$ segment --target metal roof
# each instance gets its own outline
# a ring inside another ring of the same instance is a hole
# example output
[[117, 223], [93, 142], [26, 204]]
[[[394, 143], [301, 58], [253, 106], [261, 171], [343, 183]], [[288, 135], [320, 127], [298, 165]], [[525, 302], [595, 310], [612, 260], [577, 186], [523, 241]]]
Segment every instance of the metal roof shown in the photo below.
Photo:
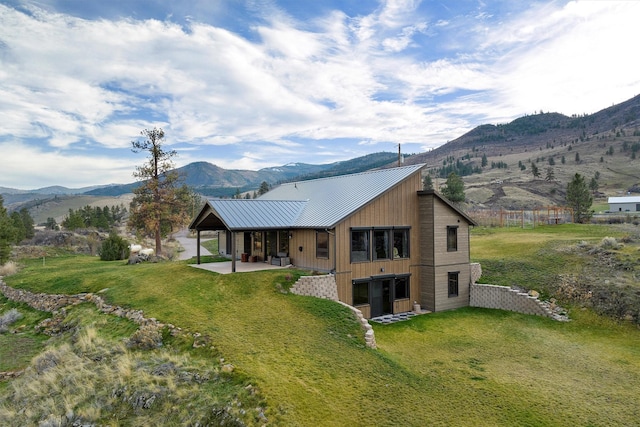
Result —
[[365, 205], [414, 174], [419, 172], [424, 164], [413, 165], [319, 179], [282, 184], [254, 200], [240, 199], [211, 199], [188, 228], [217, 229], [222, 226], [232, 231], [263, 229], [312, 228], [330, 228]]
[[624, 197], [610, 197], [608, 198], [608, 202], [609, 204], [614, 203], [640, 203], [640, 196], [628, 196]]
[[306, 203], [305, 201], [283, 201], [261, 200], [250, 200], [234, 199], [228, 200], [215, 199], [207, 201], [216, 216], [221, 219], [225, 226], [230, 230], [274, 229], [289, 228], [299, 215]]
[[258, 200], [304, 200], [309, 201], [292, 226], [300, 228], [330, 228], [340, 221], [415, 173], [419, 173], [424, 164], [369, 171], [355, 174], [282, 184], [261, 196]]

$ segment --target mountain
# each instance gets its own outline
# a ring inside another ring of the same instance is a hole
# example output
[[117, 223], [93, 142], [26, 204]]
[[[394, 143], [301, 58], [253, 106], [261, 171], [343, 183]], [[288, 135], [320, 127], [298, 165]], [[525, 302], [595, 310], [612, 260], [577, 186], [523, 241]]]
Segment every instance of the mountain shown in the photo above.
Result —
[[[623, 102], [592, 114], [567, 116], [559, 113], [543, 112], [518, 118], [507, 124], [484, 124], [433, 150], [407, 157], [404, 164], [425, 163], [436, 188], [442, 186], [451, 171], [463, 177], [469, 209], [491, 207], [517, 210], [566, 205], [566, 186], [577, 172], [589, 182], [595, 180], [594, 205], [595, 212], [608, 210], [607, 197], [640, 191], [640, 175], [637, 158], [640, 154], [640, 95]], [[540, 175], [534, 176], [536, 169]], [[391, 168], [395, 163], [386, 166]]]
[[489, 156], [503, 154], [507, 151], [512, 152], [523, 152], [544, 147], [581, 142], [598, 137], [616, 129], [636, 129], [640, 127], [640, 95], [623, 102], [602, 110], [593, 114], [580, 116], [576, 115], [568, 116], [558, 113], [539, 113], [518, 118], [507, 124], [484, 124], [475, 128], [456, 139], [446, 143], [431, 151], [414, 155], [406, 159], [407, 164], [425, 163], [429, 164], [440, 163], [442, 159], [457, 152], [480, 151]]
[[[231, 197], [238, 191], [242, 192], [256, 190], [263, 181], [271, 185], [294, 180], [311, 179], [360, 172], [380, 167], [397, 158], [396, 154], [388, 152], [380, 152], [345, 161], [322, 165], [316, 165], [301, 163], [292, 163], [276, 167], [263, 168], [257, 171], [245, 170], [228, 170], [207, 162], [194, 162], [177, 169], [178, 174], [184, 179], [184, 183], [203, 195], [211, 197]], [[101, 196], [116, 196], [129, 193], [140, 184], [136, 182], [122, 185], [114, 185], [88, 191], [83, 194]]]

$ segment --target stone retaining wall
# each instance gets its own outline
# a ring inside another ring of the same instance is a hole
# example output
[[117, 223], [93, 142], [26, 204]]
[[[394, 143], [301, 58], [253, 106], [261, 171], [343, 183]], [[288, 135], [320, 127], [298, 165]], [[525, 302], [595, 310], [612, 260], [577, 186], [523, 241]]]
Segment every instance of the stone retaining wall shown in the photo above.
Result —
[[499, 309], [517, 312], [525, 314], [552, 317], [552, 312], [535, 296], [531, 296], [527, 293], [514, 289], [502, 286], [483, 284], [474, 284], [471, 285], [470, 294], [470, 306], [477, 307]]
[[330, 299], [349, 308], [354, 314], [363, 329], [366, 346], [373, 349], [377, 349], [374, 332], [372, 327], [359, 309], [338, 300], [337, 285], [334, 274], [311, 276], [303, 276], [291, 287], [290, 292], [298, 295], [311, 296], [321, 298]]
[[338, 301], [337, 285], [334, 275], [329, 274], [327, 275], [307, 276], [303, 276], [291, 287], [290, 292], [298, 295], [311, 296], [321, 298], [330, 299], [334, 301]]
[[482, 271], [480, 263], [470, 263], [472, 283], [470, 287], [470, 306], [475, 307], [499, 309], [517, 312], [532, 315], [536, 315], [553, 318], [553, 312], [542, 302], [538, 300], [537, 296], [532, 296], [522, 291], [502, 286], [474, 283], [481, 277]]

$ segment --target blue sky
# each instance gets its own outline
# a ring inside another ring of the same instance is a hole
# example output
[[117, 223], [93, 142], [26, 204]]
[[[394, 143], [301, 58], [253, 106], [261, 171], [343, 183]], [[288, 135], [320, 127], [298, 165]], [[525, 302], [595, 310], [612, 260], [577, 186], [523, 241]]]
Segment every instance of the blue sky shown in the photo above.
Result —
[[317, 0], [210, 0], [176, 1], [0, 0], [0, 186], [25, 189], [54, 185], [73, 187], [133, 181], [132, 172], [146, 157], [131, 152], [131, 143], [144, 128], [162, 127], [166, 134], [166, 147], [177, 150], [176, 166], [205, 160], [228, 169], [257, 169], [294, 162], [329, 163], [380, 151], [395, 151], [400, 142], [404, 153], [423, 152], [443, 144], [484, 123], [505, 123], [524, 114], [553, 111], [569, 115], [592, 113], [640, 94], [640, 76], [634, 55], [640, 35], [640, 1], [522, 1]]

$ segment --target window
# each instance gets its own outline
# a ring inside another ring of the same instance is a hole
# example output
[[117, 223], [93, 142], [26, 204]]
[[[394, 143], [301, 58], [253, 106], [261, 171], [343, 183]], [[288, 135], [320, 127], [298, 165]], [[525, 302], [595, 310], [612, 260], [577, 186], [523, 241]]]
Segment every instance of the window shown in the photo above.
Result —
[[329, 233], [325, 231], [316, 231], [316, 258], [322, 258], [329, 259], [329, 247], [328, 243], [329, 239]]
[[458, 282], [459, 272], [449, 272], [448, 275], [448, 296], [451, 297], [457, 297], [458, 295]]
[[369, 230], [351, 230], [351, 262], [369, 261], [370, 259]]
[[373, 230], [374, 242], [374, 260], [383, 259], [390, 259], [390, 234], [391, 230]]
[[359, 282], [353, 282], [353, 306], [367, 304], [369, 304], [369, 281], [361, 281]]
[[457, 251], [457, 233], [458, 227], [456, 226], [447, 226], [447, 251]]
[[393, 229], [393, 259], [404, 258], [409, 258], [409, 229]]
[[396, 277], [395, 282], [395, 292], [394, 296], [395, 300], [402, 299], [409, 299], [410, 295], [409, 277]]

